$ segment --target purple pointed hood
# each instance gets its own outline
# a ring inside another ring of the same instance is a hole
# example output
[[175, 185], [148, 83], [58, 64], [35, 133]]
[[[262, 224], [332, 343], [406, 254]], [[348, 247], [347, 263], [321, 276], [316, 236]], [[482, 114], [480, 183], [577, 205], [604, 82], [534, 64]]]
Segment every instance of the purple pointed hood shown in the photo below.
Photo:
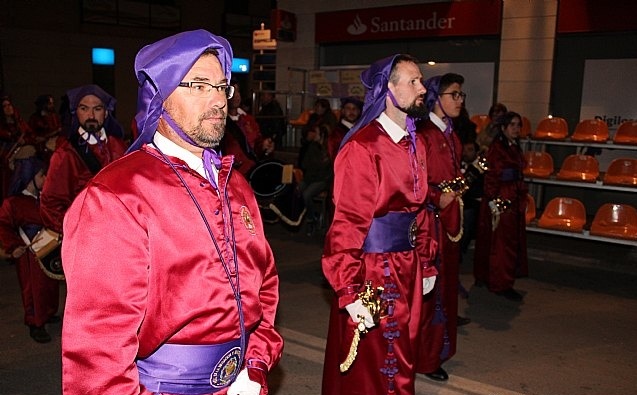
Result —
[[216, 49], [219, 53], [218, 58], [227, 80], [231, 80], [232, 49], [228, 41], [205, 30], [200, 29], [176, 34], [146, 46], [139, 51], [135, 60], [135, 72], [139, 83], [137, 113], [135, 118], [140, 135], [127, 151], [129, 152], [139, 149], [143, 144], [151, 142], [155, 132], [162, 113], [163, 103], [176, 88], [204, 51], [208, 49]]
[[361, 128], [377, 118], [386, 108], [386, 102], [387, 92], [389, 91], [388, 84], [391, 71], [395, 58], [400, 55], [396, 54], [389, 57], [379, 60], [374, 63], [367, 69], [361, 73], [361, 81], [366, 89], [363, 112], [360, 118], [345, 136], [342, 141], [341, 147]]

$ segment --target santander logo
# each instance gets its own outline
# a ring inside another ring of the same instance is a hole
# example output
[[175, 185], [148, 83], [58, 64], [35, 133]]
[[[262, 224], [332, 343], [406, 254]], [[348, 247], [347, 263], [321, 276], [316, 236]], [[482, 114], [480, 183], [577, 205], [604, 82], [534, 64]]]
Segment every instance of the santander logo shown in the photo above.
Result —
[[357, 14], [352, 24], [350, 24], [347, 28], [347, 32], [352, 35], [359, 35], [365, 33], [367, 30], [367, 25], [364, 24], [361, 20], [358, 14]]

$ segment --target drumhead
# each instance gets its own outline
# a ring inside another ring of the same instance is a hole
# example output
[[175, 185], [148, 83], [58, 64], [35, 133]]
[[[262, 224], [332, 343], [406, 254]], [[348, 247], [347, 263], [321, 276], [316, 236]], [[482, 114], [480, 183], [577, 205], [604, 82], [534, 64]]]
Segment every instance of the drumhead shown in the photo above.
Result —
[[276, 161], [268, 161], [257, 164], [250, 172], [248, 178], [249, 183], [256, 196], [263, 197], [272, 197], [278, 195], [288, 186], [282, 182], [284, 164]]

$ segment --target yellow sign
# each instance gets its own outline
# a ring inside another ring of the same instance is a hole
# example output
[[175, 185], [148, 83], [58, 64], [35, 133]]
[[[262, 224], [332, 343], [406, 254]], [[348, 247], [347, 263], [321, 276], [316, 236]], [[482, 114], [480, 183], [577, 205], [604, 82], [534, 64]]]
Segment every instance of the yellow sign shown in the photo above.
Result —
[[276, 49], [277, 45], [276, 40], [271, 38], [271, 31], [268, 29], [264, 29], [258, 30], [253, 31], [253, 50], [269, 50]]

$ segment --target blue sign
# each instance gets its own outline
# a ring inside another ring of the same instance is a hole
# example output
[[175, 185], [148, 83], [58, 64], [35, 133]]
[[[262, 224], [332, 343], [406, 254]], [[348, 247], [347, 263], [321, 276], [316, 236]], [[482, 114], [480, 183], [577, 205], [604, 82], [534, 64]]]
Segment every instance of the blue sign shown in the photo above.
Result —
[[92, 63], [95, 65], [114, 65], [115, 59], [114, 50], [110, 48], [92, 48]]
[[245, 58], [233, 58], [231, 70], [232, 73], [249, 73], [250, 69], [249, 59]]

